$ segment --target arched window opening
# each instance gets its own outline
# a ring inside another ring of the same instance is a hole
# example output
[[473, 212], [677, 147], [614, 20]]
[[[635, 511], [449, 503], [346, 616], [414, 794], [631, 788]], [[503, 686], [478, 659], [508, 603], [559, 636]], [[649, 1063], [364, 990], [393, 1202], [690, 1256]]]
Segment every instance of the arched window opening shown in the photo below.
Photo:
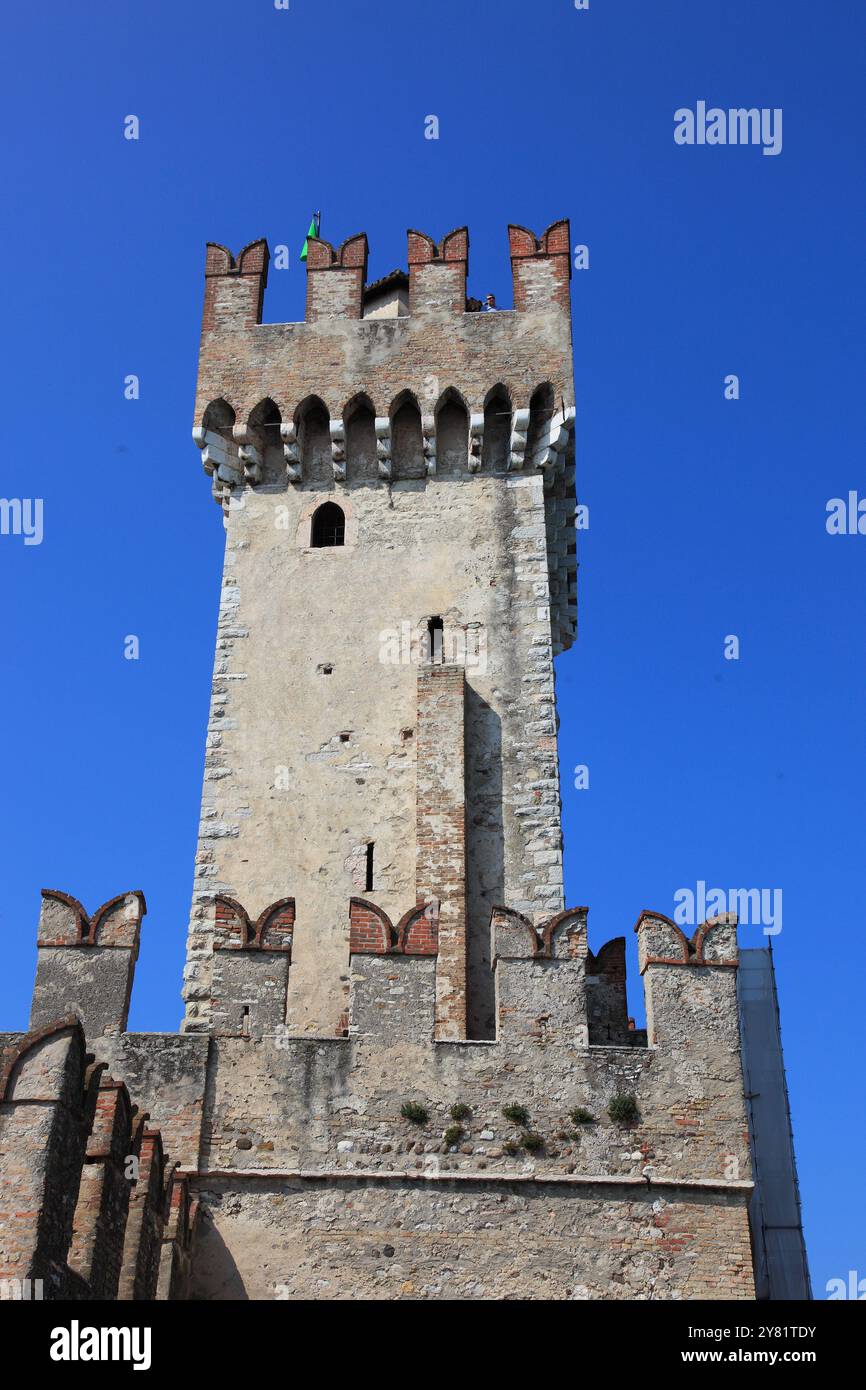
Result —
[[249, 418], [249, 427], [262, 437], [267, 446], [280, 446], [280, 427], [282, 418], [278, 407], [270, 398], [266, 398], [257, 405], [251, 412]]
[[254, 407], [249, 416], [250, 427], [257, 430], [267, 430], [276, 427], [278, 431], [281, 421], [281, 414], [277, 406], [271, 398], [265, 398]]
[[378, 478], [377, 441], [375, 430], [375, 413], [369, 398], [363, 395], [355, 398], [347, 406], [344, 412], [345, 436], [345, 448], [347, 464], [347, 477], [352, 481], [374, 481]]
[[329, 425], [330, 419], [327, 409], [320, 398], [314, 396], [306, 399], [297, 410], [295, 418], [305, 481], [315, 487], [327, 487], [333, 484], [333, 468]]
[[341, 508], [336, 503], [326, 502], [317, 509], [312, 518], [311, 537], [311, 546], [317, 548], [333, 546], [343, 546], [345, 542], [345, 517]]
[[526, 452], [527, 463], [531, 461], [548, 429], [554, 410], [554, 394], [552, 385], [545, 383], [534, 391], [530, 401], [530, 418]]
[[252, 436], [251, 442], [261, 449], [264, 468], [260, 481], [271, 482], [284, 476], [285, 466], [280, 428], [281, 424], [281, 413], [273, 400], [265, 397], [251, 412], [247, 423]]
[[482, 470], [487, 471], [504, 471], [508, 465], [512, 424], [512, 407], [510, 398], [504, 386], [498, 385], [491, 390], [485, 403], [484, 414], [484, 432], [482, 452]]
[[422, 427], [420, 410], [414, 398], [407, 394], [399, 398], [400, 404], [391, 416], [392, 442], [392, 454], [395, 476], [404, 479], [425, 477], [426, 471], [423, 449]]
[[466, 471], [468, 459], [469, 437], [469, 419], [467, 410], [462, 398], [450, 387], [440, 400], [436, 414], [437, 472], [444, 475], [459, 475]]
[[220, 398], [207, 406], [202, 421], [203, 429], [221, 434], [225, 439], [230, 439], [236, 419], [235, 411], [224, 399]]

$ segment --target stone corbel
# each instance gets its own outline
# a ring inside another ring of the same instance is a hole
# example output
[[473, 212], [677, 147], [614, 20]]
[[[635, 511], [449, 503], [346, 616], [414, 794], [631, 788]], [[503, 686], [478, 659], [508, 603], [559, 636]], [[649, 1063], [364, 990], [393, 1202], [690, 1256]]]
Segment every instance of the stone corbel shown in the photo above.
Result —
[[510, 442], [509, 470], [517, 470], [523, 468], [525, 460], [525, 455], [530, 417], [530, 409], [519, 409], [514, 412], [512, 430]]
[[421, 422], [422, 426], [423, 452], [425, 460], [425, 469], [428, 476], [436, 475], [436, 428], [435, 415], [424, 415]]
[[283, 449], [288, 480], [293, 483], [299, 483], [302, 479], [302, 467], [296, 426], [292, 423], [281, 423], [280, 428], [280, 435], [283, 442]]
[[332, 420], [329, 424], [334, 481], [346, 481], [345, 427], [342, 420]]
[[232, 432], [234, 441], [238, 446], [238, 452], [239, 460], [243, 468], [245, 482], [252, 485], [262, 482], [263, 472], [263, 446], [260, 437], [246, 425], [235, 425]]
[[240, 461], [236, 444], [214, 431], [197, 426], [192, 432], [194, 442], [202, 452], [202, 461], [205, 472], [212, 478], [212, 493], [215, 501], [221, 505], [226, 514], [233, 489], [244, 481], [243, 466]]
[[484, 412], [470, 414], [470, 420], [469, 461], [468, 465], [470, 472], [478, 472], [481, 467], [485, 418]]
[[379, 476], [384, 479], [390, 480], [392, 476], [391, 439], [391, 422], [389, 417], [375, 417], [375, 431], [377, 439], [377, 448], [378, 470]]
[[575, 407], [570, 407], [564, 411], [559, 410], [554, 413], [531, 459], [533, 466], [542, 469], [552, 478], [564, 463], [564, 458], [569, 438], [574, 427], [575, 419]]

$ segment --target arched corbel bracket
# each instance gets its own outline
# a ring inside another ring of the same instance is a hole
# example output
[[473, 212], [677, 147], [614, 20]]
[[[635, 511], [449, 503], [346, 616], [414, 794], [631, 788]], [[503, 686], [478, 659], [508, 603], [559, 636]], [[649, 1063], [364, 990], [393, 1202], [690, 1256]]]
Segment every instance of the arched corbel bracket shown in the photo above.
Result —
[[224, 513], [228, 512], [232, 491], [244, 481], [243, 467], [236, 444], [214, 431], [197, 426], [192, 432], [194, 442], [202, 452], [202, 461], [205, 472], [212, 478], [212, 491], [214, 500], [222, 506]]
[[289, 422], [280, 424], [280, 435], [283, 442], [283, 449], [286, 466], [287, 479], [292, 483], [298, 483], [302, 481], [302, 467], [297, 429], [294, 423]]
[[518, 470], [524, 467], [526, 449], [530, 418], [530, 410], [528, 408], [516, 410], [513, 415], [513, 421], [510, 445], [509, 462], [508, 466], [511, 471]]
[[247, 425], [235, 425], [232, 432], [234, 441], [238, 447], [238, 457], [243, 470], [245, 483], [252, 485], [262, 482], [263, 472], [263, 458], [264, 446], [260, 436]]
[[333, 471], [335, 481], [346, 481], [345, 427], [343, 421], [339, 420], [331, 420], [329, 425]]
[[389, 417], [375, 417], [374, 425], [377, 441], [378, 474], [382, 479], [390, 480], [392, 476], [391, 433], [391, 422]]
[[485, 417], [483, 412], [470, 414], [469, 429], [470, 434], [469, 443], [469, 457], [468, 466], [470, 472], [477, 472], [481, 469]]
[[566, 448], [575, 423], [575, 407], [570, 407], [555, 412], [543, 433], [530, 461], [533, 466], [543, 470], [552, 479], [564, 466]]
[[421, 420], [422, 430], [423, 452], [425, 463], [425, 470], [428, 477], [436, 474], [437, 466], [436, 421], [434, 415], [424, 415]]

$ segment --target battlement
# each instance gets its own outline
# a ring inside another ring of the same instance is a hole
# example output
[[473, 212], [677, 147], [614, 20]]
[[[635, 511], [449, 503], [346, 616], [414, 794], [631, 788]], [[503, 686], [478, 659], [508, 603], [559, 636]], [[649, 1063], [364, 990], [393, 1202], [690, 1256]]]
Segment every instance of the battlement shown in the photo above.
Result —
[[723, 914], [710, 919], [697, 928], [689, 940], [672, 920], [661, 914], [645, 911], [639, 916], [637, 925], [640, 970], [643, 975], [649, 1040], [652, 1045], [675, 1044], [688, 1050], [691, 1046], [690, 1027], [699, 1018], [705, 1023], [708, 1007], [712, 1007], [718, 1032], [733, 1047], [738, 1046], [739, 1030], [736, 997], [736, 972], [738, 964], [737, 919], [736, 914]]
[[[270, 256], [266, 240], [252, 241], [235, 257], [227, 247], [209, 241], [206, 248], [206, 293], [203, 329], [205, 333], [243, 331], [260, 324]], [[407, 259], [409, 286], [408, 311], [399, 317], [422, 314], [470, 314], [476, 311], [466, 292], [469, 263], [469, 230], [464, 226], [447, 233], [439, 242], [425, 232], [410, 228], [407, 233]], [[514, 312], [527, 314], [557, 309], [570, 313], [569, 281], [571, 277], [570, 232], [568, 220], [555, 221], [539, 236], [521, 226], [508, 225], [508, 238], [514, 290]], [[365, 316], [369, 246], [366, 233], [358, 232], [336, 247], [319, 236], [307, 239], [307, 287], [306, 322], [311, 324], [333, 319], [362, 320]]]
[[[499, 991], [497, 1039], [507, 1035], [513, 1027], [532, 1026], [541, 1013], [550, 1027], [567, 1026], [584, 1045], [611, 1042], [627, 1046], [639, 1045], [646, 1037], [635, 1031], [627, 1015], [625, 979], [624, 938], [617, 938], [592, 955], [587, 946], [587, 908], [581, 907], [558, 913], [538, 927], [518, 911], [496, 906], [490, 919], [491, 957]], [[264, 909], [254, 925], [244, 906], [220, 894], [212, 902], [214, 965], [208, 1027], [221, 1034], [259, 1037], [284, 1023], [289, 999], [292, 941], [296, 926], [295, 899], [286, 897]], [[415, 904], [395, 923], [380, 905], [355, 896], [348, 902], [350, 975], [354, 992], [367, 977], [352, 964], [354, 957], [379, 956], [389, 965], [399, 956], [428, 958], [431, 964], [418, 980], [431, 997], [425, 1001], [415, 991], [413, 1018], [434, 1017], [434, 996], [447, 996], [454, 977], [453, 959], [440, 956], [440, 917], [443, 909], [438, 899]], [[447, 1030], [431, 1025], [435, 1037], [457, 1041], [465, 1036], [465, 1006], [461, 1023], [459, 1011], [451, 1017], [457, 1027]], [[546, 962], [556, 962], [560, 969], [533, 969]], [[465, 968], [465, 957], [458, 957], [458, 971]], [[378, 1003], [364, 999], [361, 1010]], [[352, 998], [346, 1018], [358, 1004]]]
[[86, 1050], [84, 1031], [78, 1018], [70, 1014], [25, 1034], [0, 1035], [0, 1275], [6, 1292], [42, 1281], [44, 1297], [58, 1300], [184, 1298], [198, 1205], [189, 1197], [188, 1182], [164, 1156], [159, 1130], [146, 1128], [148, 1117], [132, 1104], [125, 1082], [116, 1080]]
[[328, 242], [318, 238], [309, 238], [307, 262], [307, 296], [306, 319], [308, 323], [334, 318], [361, 319], [363, 311], [363, 296], [367, 270], [368, 246], [366, 234], [361, 233], [347, 239], [336, 251]]
[[367, 287], [367, 237], [361, 232], [335, 248], [318, 237], [308, 241], [306, 321], [301, 324], [262, 324], [261, 309], [269, 259], [265, 241], [252, 242], [235, 259], [225, 247], [207, 244], [205, 300], [194, 433], [217, 498], [225, 507], [234, 488], [245, 486], [322, 486], [528, 469], [541, 470], [549, 489], [562, 472], [574, 420], [569, 289], [569, 222], [561, 220], [538, 237], [521, 227], [509, 227], [515, 310], [472, 313], [466, 297], [469, 239], [467, 227], [450, 232], [437, 243], [423, 231], [408, 231], [408, 298], [391, 297], [392, 312], [381, 314], [382, 284], [399, 280], [403, 271]]
[[59, 891], [46, 889], [42, 893], [42, 908], [38, 930], [38, 961], [30, 1023], [36, 1029], [57, 1016], [57, 999], [80, 1019], [90, 1037], [122, 1032], [126, 1029], [134, 968], [138, 953], [141, 922], [147, 910], [142, 892], [123, 893], [105, 902], [91, 917], [78, 899]]
[[350, 954], [395, 954], [437, 956], [438, 950], [439, 902], [435, 901], [420, 904], [403, 914], [396, 926], [382, 909], [364, 899], [352, 898], [349, 906], [350, 928]]
[[[303, 902], [285, 895], [254, 915], [237, 900], [218, 893], [210, 902], [213, 1006], [206, 1035], [110, 1034], [98, 1043], [105, 1061], [93, 1065], [75, 1017], [5, 1039], [0, 1087], [0, 1152], [25, 1151], [34, 1121], [61, 1137], [44, 1172], [19, 1164], [8, 1201], [26, 1203], [20, 1183], [40, 1183], [39, 1204], [52, 1184], [72, 1197], [47, 1234], [19, 1232], [11, 1256], [0, 1241], [11, 1277], [52, 1277], [55, 1289], [78, 1288], [78, 1297], [181, 1297], [196, 1257], [191, 1238], [197, 1199], [218, 1203], [226, 1183], [249, 1212], [259, 1211], [261, 1183], [357, 1181], [391, 1185], [469, 1180], [484, 1184], [562, 1183], [562, 1200], [580, 1199], [573, 1220], [592, 1191], [639, 1223], [649, 1201], [658, 1215], [673, 1202], [688, 1250], [686, 1289], [712, 1288], [716, 1273], [702, 1233], [724, 1220], [732, 1261], [726, 1279], [748, 1278], [746, 1205], [752, 1184], [740, 1062], [736, 993], [736, 921], [727, 915], [701, 924], [690, 941], [662, 914], [643, 912], [636, 925], [651, 1031], [636, 1030], [626, 1011], [624, 937], [589, 951], [586, 907], [571, 908], [534, 924], [524, 913], [499, 905], [491, 912], [491, 959], [496, 991], [496, 1035], [489, 1043], [441, 1035], [439, 973], [454, 966], [441, 951], [442, 902], [426, 899], [395, 919], [370, 898], [352, 897], [348, 905], [348, 998], [344, 1026], [328, 1037], [293, 1034], [284, 1021], [291, 1001], [292, 948], [305, 929]], [[74, 898], [52, 892], [45, 897], [39, 935], [68, 939], [75, 959], [85, 952], [109, 1015], [119, 1015], [126, 983], [111, 970], [112, 951], [80, 946], [125, 910], [128, 940], [140, 895], [122, 895], [89, 918]], [[224, 1267], [207, 1223], [202, 1234], [201, 1269]], [[27, 1091], [13, 1079], [23, 1056], [41, 1059]], [[47, 1086], [59, 1111], [22, 1110], [25, 1098], [47, 1099]], [[137, 1161], [134, 1187], [120, 1175], [131, 1154]], [[231, 1242], [236, 1239], [230, 1218], [219, 1227]], [[177, 1172], [162, 1149], [164, 1141], [181, 1166]]]
[[[639, 1046], [647, 1040], [627, 1016], [624, 937], [615, 938], [593, 954], [587, 944], [588, 907], [569, 908], [536, 925], [520, 912], [500, 905], [492, 908], [490, 957], [497, 990], [497, 1041], [536, 1035], [541, 1018], [548, 1047], [567, 1034], [569, 1046]], [[80, 1018], [84, 1009], [98, 1021], [111, 1020], [102, 1031], [111, 1036], [125, 1031], [144, 900], [142, 893], [118, 894], [90, 917], [76, 898], [45, 889], [39, 927], [39, 949], [66, 948], [38, 961], [32, 1026], [38, 1027], [49, 997]], [[209, 1031], [226, 1036], [260, 1037], [284, 1027], [290, 990], [293, 940], [305, 922], [298, 922], [295, 897], [286, 896], [265, 907], [254, 920], [241, 902], [219, 893], [211, 899], [209, 949], [214, 958]], [[662, 914], [644, 910], [636, 923], [641, 973], [644, 979], [651, 1045], [680, 1034], [689, 1022], [730, 1032], [737, 1024], [733, 977], [738, 961], [736, 918], [732, 913], [708, 919], [687, 939], [677, 925]], [[395, 923], [383, 908], [367, 898], [351, 897], [348, 903], [348, 946], [351, 995], [364, 995], [360, 1008], [353, 998], [348, 1012], [375, 1018], [376, 991], [402, 956], [429, 962], [402, 1008], [407, 1016], [435, 1019], [435, 996], [441, 993], [441, 973], [451, 980], [453, 962], [440, 952], [443, 904], [436, 898], [414, 904]], [[385, 974], [364, 975], [360, 957], [381, 957]], [[81, 977], [72, 966], [89, 947], [85, 995]], [[119, 971], [109, 949], [130, 952]], [[460, 1032], [443, 1035], [459, 1043]], [[430, 1034], [443, 1038], [431, 1021]], [[99, 999], [98, 1013], [87, 1001]]]

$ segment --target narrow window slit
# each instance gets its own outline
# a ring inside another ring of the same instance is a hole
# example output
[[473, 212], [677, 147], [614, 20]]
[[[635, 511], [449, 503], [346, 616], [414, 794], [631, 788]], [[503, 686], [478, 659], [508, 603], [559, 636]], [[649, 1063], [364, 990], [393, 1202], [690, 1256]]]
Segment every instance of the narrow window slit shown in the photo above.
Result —
[[374, 850], [374, 842], [368, 842], [366, 846], [366, 868], [365, 891], [372, 891], [374, 887], [373, 876]]
[[428, 622], [429, 660], [434, 663], [443, 663], [443, 647], [444, 625], [441, 617], [435, 616], [430, 618]]

